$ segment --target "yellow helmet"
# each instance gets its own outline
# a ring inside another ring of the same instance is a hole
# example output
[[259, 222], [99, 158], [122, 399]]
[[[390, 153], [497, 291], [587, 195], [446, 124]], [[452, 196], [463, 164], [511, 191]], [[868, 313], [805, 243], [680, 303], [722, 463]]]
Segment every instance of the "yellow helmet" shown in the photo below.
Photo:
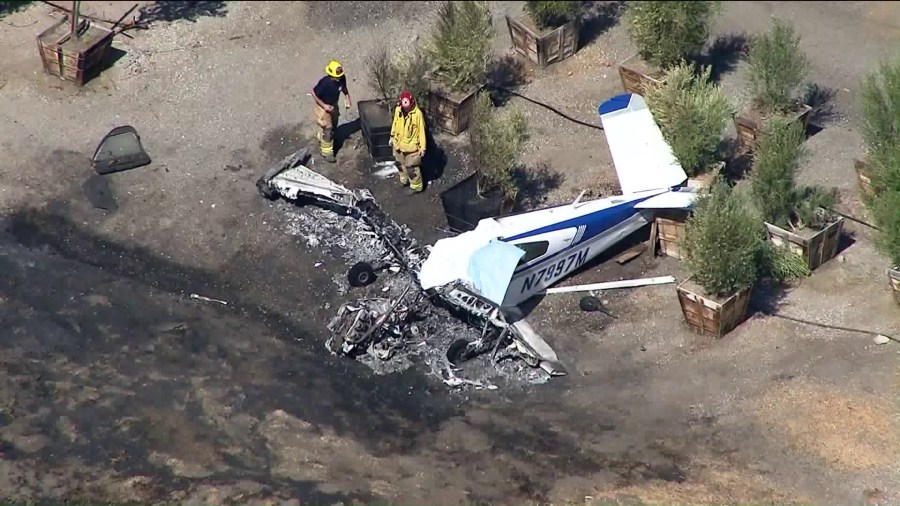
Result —
[[335, 78], [339, 78], [343, 76], [344, 72], [342, 67], [340, 63], [336, 60], [331, 60], [328, 64], [325, 69], [327, 75]]

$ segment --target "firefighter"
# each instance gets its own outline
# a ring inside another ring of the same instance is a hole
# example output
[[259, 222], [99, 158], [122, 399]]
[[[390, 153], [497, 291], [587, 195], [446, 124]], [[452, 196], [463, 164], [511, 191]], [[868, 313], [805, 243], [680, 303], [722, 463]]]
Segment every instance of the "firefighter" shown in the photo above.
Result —
[[312, 96], [315, 102], [315, 119], [319, 129], [317, 137], [319, 141], [322, 156], [327, 161], [332, 163], [336, 162], [334, 151], [334, 139], [340, 114], [338, 104], [340, 93], [344, 94], [345, 108], [349, 109], [352, 104], [343, 68], [338, 61], [332, 60], [325, 68], [326, 76], [320, 79], [312, 91]]
[[424, 185], [420, 167], [425, 154], [426, 142], [424, 118], [422, 112], [418, 107], [412, 94], [408, 91], [403, 91], [400, 95], [398, 104], [395, 108], [391, 132], [390, 144], [393, 149], [393, 154], [398, 166], [400, 183], [405, 186], [409, 185], [412, 194], [423, 191]]

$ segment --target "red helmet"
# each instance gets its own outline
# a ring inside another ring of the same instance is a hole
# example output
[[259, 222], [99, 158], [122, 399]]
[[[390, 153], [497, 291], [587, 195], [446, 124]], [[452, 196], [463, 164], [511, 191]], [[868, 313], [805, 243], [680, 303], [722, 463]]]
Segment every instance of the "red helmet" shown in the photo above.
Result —
[[415, 100], [412, 95], [409, 91], [404, 91], [400, 94], [399, 103], [401, 109], [405, 112], [410, 111], [415, 105]]

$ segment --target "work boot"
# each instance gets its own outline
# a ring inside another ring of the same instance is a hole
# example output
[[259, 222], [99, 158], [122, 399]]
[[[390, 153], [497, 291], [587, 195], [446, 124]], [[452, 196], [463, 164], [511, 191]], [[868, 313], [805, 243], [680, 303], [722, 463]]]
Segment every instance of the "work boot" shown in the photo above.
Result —
[[336, 163], [336, 159], [335, 154], [332, 153], [328, 154], [324, 154], [322, 155], [324, 160], [329, 163]]
[[412, 196], [423, 192], [425, 188], [419, 189], [417, 190], [411, 187], [407, 187], [404, 191], [404, 194], [408, 196]]

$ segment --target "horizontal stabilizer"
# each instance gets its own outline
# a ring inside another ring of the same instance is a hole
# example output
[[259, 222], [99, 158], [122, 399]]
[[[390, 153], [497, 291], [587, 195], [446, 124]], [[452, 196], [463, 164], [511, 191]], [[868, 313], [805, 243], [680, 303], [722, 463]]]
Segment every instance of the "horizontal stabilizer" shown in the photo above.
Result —
[[686, 182], [687, 176], [665, 140], [646, 103], [640, 95], [626, 93], [611, 98], [600, 105], [598, 109], [623, 194], [628, 194], [657, 189], [671, 188]]

